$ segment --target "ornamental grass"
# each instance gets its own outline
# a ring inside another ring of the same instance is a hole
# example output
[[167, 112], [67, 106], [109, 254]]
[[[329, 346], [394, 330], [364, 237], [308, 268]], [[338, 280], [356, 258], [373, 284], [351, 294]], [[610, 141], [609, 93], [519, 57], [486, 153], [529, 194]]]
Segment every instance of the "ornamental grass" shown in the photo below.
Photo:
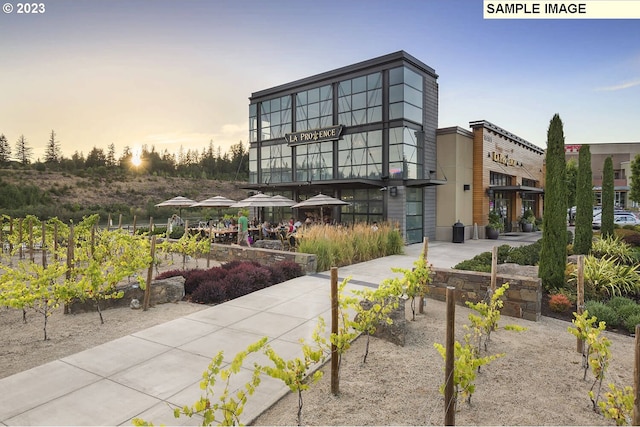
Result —
[[384, 222], [375, 230], [370, 225], [363, 223], [345, 226], [325, 225], [313, 225], [306, 228], [302, 231], [302, 236], [299, 241], [298, 251], [303, 253], [316, 254], [319, 271], [325, 271], [333, 267], [339, 267], [390, 255], [403, 253], [404, 241], [397, 226]]

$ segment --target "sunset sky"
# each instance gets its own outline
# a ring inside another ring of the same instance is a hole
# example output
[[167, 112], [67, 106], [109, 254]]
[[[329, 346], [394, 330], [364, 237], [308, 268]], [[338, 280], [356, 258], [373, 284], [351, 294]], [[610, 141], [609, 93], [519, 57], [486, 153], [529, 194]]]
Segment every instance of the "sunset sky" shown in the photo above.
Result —
[[640, 142], [640, 20], [484, 20], [481, 0], [379, 0], [327, 1], [181, 0], [43, 0], [44, 14], [0, 13], [0, 134], [7, 136], [13, 150], [20, 135], [24, 135], [36, 158], [42, 158], [51, 130], [55, 130], [65, 158], [77, 151], [87, 154], [94, 146], [105, 149], [112, 142], [119, 156], [124, 147], [155, 146], [156, 150], [177, 153], [180, 147], [202, 150], [211, 140], [225, 152], [231, 144], [248, 140], [248, 97], [254, 92], [403, 49], [435, 69], [439, 76], [439, 127], [460, 126], [467, 129], [470, 121], [485, 119], [543, 148], [550, 119], [557, 112], [563, 120], [567, 145], [584, 142]]

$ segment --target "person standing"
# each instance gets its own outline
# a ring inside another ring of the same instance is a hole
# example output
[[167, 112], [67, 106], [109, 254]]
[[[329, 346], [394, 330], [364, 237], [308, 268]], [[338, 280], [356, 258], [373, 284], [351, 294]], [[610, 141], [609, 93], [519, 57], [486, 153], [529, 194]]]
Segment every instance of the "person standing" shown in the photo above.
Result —
[[243, 245], [243, 241], [247, 246], [251, 246], [249, 241], [248, 226], [248, 218], [240, 210], [238, 213], [238, 245]]

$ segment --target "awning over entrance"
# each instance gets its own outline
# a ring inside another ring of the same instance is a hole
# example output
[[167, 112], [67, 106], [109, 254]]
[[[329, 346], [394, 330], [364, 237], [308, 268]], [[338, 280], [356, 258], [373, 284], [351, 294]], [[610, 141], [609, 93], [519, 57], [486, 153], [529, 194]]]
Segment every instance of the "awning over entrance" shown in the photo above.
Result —
[[544, 189], [542, 188], [528, 186], [518, 185], [513, 185], [509, 186], [491, 186], [487, 188], [487, 192], [491, 192], [496, 193], [496, 192], [511, 193], [518, 193], [516, 192], [525, 193], [544, 194]]

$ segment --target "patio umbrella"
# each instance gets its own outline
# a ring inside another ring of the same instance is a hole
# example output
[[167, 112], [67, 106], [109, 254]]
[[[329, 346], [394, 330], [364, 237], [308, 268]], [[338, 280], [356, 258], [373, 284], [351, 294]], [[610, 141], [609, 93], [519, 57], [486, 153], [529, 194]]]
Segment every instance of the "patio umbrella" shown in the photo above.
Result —
[[258, 193], [233, 204], [229, 207], [239, 208], [244, 207], [271, 207], [275, 206], [275, 202], [273, 201], [271, 196], [262, 193]]
[[229, 207], [238, 202], [235, 201], [222, 196], [215, 196], [196, 203], [189, 207]]
[[350, 203], [344, 201], [321, 193], [317, 195], [296, 204], [292, 205], [292, 208], [319, 207], [321, 219], [323, 218], [323, 208], [326, 207], [339, 206], [350, 205]]
[[179, 214], [181, 217], [181, 209], [184, 207], [189, 207], [196, 203], [196, 201], [190, 199], [182, 196], [178, 196], [171, 199], [162, 202], [155, 205], [157, 207], [177, 207], [179, 210]]
[[274, 204], [273, 206], [280, 207], [290, 207], [296, 204], [296, 202], [284, 196], [280, 195], [276, 195], [271, 197], [271, 199]]

